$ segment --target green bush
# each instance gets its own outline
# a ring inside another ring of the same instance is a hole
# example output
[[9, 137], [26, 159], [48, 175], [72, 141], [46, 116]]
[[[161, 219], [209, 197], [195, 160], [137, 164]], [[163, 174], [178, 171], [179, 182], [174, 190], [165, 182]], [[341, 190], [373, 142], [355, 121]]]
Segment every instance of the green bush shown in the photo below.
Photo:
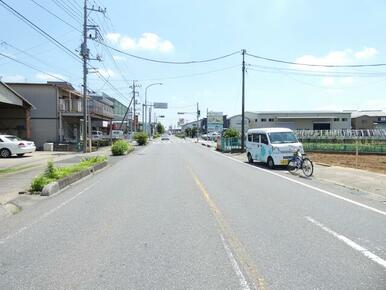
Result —
[[155, 133], [153, 136], [154, 139], [160, 138], [161, 136], [159, 133]]
[[122, 140], [118, 140], [112, 145], [111, 150], [113, 155], [115, 156], [119, 155], [123, 155], [127, 152], [129, 148], [129, 143], [128, 145], [127, 141]]
[[229, 128], [224, 131], [223, 137], [228, 138], [232, 138], [239, 137], [240, 135], [240, 134], [237, 130], [232, 128]]
[[139, 145], [141, 146], [146, 144], [147, 142], [148, 137], [146, 133], [144, 132], [136, 132], [133, 137], [134, 137], [134, 139], [138, 144]]
[[37, 177], [32, 180], [30, 191], [34, 192], [39, 191], [39, 192], [42, 191], [43, 187], [53, 181], [53, 179], [51, 179], [43, 175], [41, 175]]

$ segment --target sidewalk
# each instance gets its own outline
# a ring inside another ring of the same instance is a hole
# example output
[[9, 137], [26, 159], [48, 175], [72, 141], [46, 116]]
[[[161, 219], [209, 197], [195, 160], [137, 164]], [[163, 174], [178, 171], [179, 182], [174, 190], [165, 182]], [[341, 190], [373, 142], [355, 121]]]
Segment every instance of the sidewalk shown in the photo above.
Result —
[[4, 204], [17, 197], [20, 191], [26, 191], [29, 187], [33, 178], [42, 173], [45, 169], [48, 161], [51, 160], [57, 165], [61, 166], [79, 162], [81, 158], [99, 155], [110, 155], [111, 146], [101, 148], [97, 151], [89, 153], [59, 152], [36, 152], [28, 156], [21, 158], [14, 158], [0, 159], [0, 169], [8, 169], [15, 167], [23, 168], [22, 170], [12, 173], [0, 173], [0, 204]]
[[[312, 178], [324, 182], [331, 183], [351, 189], [367, 194], [370, 199], [381, 201], [386, 201], [386, 175], [363, 170], [336, 166], [327, 166], [316, 164], [314, 164], [314, 173]], [[244, 162], [247, 162], [247, 158], [245, 153], [225, 153], [225, 155]]]

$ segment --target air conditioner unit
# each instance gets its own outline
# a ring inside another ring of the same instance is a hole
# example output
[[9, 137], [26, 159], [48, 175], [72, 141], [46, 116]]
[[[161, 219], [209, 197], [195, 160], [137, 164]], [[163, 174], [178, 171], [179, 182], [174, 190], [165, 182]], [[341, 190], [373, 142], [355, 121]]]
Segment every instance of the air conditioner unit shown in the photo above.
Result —
[[59, 107], [60, 111], [65, 111], [66, 107], [65, 109], [65, 105], [64, 100], [60, 100]]

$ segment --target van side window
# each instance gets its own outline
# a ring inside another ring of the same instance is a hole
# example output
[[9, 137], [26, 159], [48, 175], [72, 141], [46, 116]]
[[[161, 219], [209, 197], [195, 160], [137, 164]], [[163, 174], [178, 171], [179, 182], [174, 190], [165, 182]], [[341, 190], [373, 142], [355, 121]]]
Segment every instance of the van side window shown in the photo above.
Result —
[[248, 141], [251, 142], [252, 142], [252, 134], [248, 134]]
[[268, 141], [267, 136], [266, 134], [261, 134], [261, 143], [268, 145]]
[[253, 133], [252, 136], [253, 142], [254, 142], [258, 143], [259, 141], [259, 134], [255, 133]]

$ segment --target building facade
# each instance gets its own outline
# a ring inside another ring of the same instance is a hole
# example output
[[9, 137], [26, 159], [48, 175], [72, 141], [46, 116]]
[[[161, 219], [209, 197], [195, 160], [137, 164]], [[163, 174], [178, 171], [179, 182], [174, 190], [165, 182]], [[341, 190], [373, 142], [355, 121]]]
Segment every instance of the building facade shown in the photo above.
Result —
[[368, 110], [366, 111], [352, 111], [351, 114], [351, 120], [352, 128], [357, 130], [362, 129], [386, 129], [386, 112], [384, 112], [380, 110]]
[[[31, 111], [31, 138], [39, 148], [46, 142], [59, 143], [74, 145], [70, 150], [75, 149], [83, 139], [83, 96], [70, 83], [62, 82], [49, 82], [45, 83], [9, 83], [8, 85], [19, 94], [34, 105], [36, 109]], [[91, 124], [95, 120], [111, 120], [113, 115], [112, 108], [97, 99], [88, 98], [89, 104], [89, 110], [91, 118]]]
[[0, 82], [0, 134], [6, 134], [15, 135], [21, 138], [26, 139], [31, 139], [31, 127], [30, 120], [31, 110], [34, 109], [33, 105], [27, 100], [10, 87], [4, 83]]
[[[272, 111], [262, 111], [260, 112], [245, 112], [245, 130], [252, 128], [280, 127], [289, 128], [295, 130], [340, 130], [351, 129], [351, 114], [347, 112], [329, 111], [280, 111], [276, 112]], [[229, 118], [229, 126], [238, 130], [241, 131], [241, 115], [237, 115]]]

